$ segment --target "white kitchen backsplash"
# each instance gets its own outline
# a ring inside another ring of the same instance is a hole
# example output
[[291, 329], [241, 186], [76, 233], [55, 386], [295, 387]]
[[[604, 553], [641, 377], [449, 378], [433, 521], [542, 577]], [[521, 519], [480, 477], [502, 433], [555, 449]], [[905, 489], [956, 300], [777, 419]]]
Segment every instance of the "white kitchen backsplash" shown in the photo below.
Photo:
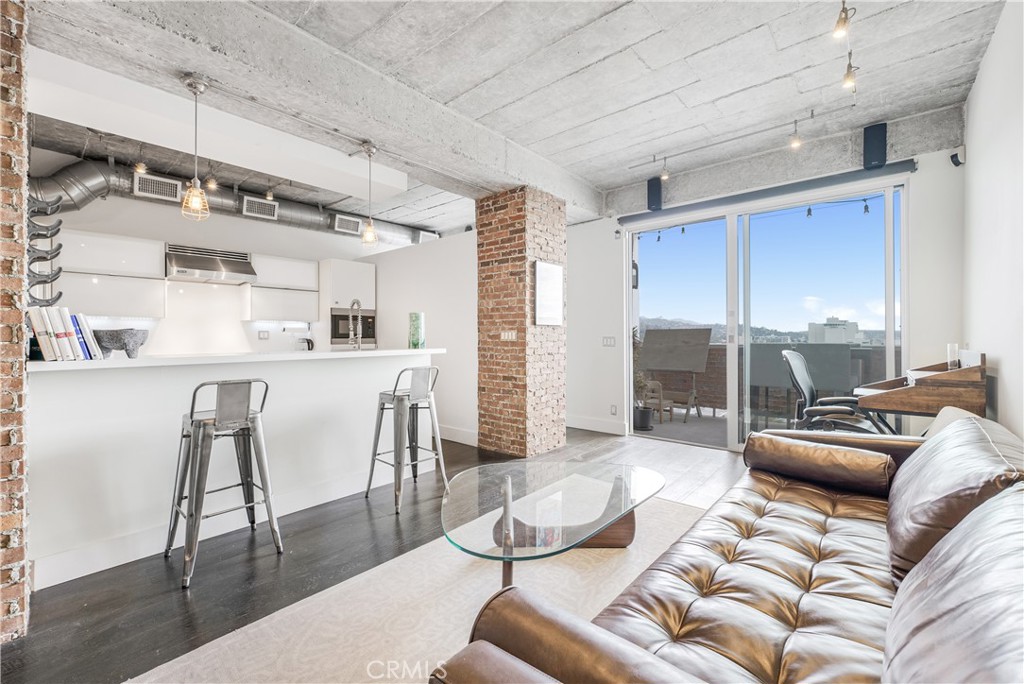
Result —
[[[241, 321], [244, 289], [233, 285], [167, 281], [166, 312], [163, 319], [128, 318], [88, 316], [93, 328], [104, 329], [135, 328], [149, 330], [149, 338], [140, 351], [140, 356], [291, 352], [306, 348], [301, 339], [311, 337], [310, 324], [291, 321]], [[124, 352], [116, 351], [112, 354], [119, 357]]]

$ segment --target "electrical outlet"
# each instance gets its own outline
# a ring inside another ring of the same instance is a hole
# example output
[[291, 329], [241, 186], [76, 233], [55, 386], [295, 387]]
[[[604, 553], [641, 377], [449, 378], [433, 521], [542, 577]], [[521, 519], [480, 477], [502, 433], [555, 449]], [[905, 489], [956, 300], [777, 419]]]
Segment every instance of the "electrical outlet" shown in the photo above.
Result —
[[616, 338], [613, 336], [609, 337], [607, 336], [602, 338], [602, 347], [616, 347]]
[[269, 331], [265, 330], [261, 330], [259, 331], [258, 332], [258, 339], [261, 340], [269, 340], [270, 336], [270, 335]]
[[617, 405], [612, 404], [610, 407], [610, 415], [615, 416], [617, 415]]

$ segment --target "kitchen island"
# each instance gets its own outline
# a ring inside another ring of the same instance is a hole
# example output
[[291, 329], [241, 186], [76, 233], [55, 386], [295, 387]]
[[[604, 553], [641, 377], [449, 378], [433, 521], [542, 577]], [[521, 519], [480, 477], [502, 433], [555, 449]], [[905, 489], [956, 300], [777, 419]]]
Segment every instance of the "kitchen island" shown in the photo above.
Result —
[[[365, 490], [379, 391], [391, 388], [400, 369], [431, 364], [431, 356], [445, 353], [445, 349], [383, 350], [125, 358], [120, 352], [104, 361], [28, 362], [28, 430], [31, 434], [31, 467], [28, 473], [28, 506], [31, 512], [28, 554], [35, 567], [35, 588], [41, 588], [162, 551], [165, 543], [182, 415], [188, 412], [194, 387], [208, 380], [264, 378], [271, 386], [263, 416], [276, 515], [280, 516]], [[238, 472], [231, 439], [216, 441], [208, 485], [210, 489], [238, 482]], [[202, 525], [202, 539], [248, 526], [244, 511], [206, 519]], [[240, 489], [209, 495], [207, 510], [218, 510], [240, 503]], [[393, 514], [393, 496], [390, 489], [370, 502]], [[394, 482], [391, 469], [376, 468], [374, 487]], [[388, 419], [382, 429], [381, 448], [393, 438]], [[420, 425], [420, 443], [429, 444], [429, 424]], [[265, 525], [255, 533], [273, 551]], [[420, 473], [432, 478], [433, 461], [422, 464]], [[256, 507], [258, 522], [265, 521], [262, 507]], [[179, 525], [178, 546], [184, 537]]]

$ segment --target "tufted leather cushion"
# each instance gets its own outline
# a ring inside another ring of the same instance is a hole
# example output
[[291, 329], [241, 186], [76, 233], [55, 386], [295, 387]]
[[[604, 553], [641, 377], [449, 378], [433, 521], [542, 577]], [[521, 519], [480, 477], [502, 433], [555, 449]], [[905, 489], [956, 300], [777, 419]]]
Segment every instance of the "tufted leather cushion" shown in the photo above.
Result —
[[900, 467], [893, 479], [889, 500], [888, 526], [892, 575], [897, 585], [940, 539], [970, 512], [993, 496], [1021, 480], [1024, 469], [1024, 451], [1021, 440], [997, 423], [973, 416], [951, 422], [928, 440]]
[[883, 497], [888, 495], [891, 479], [897, 465], [889, 455], [865, 449], [819, 444], [778, 436], [752, 432], [748, 437], [743, 452], [744, 461], [748, 467], [767, 471], [812, 482], [823, 483], [835, 488]]
[[886, 640], [883, 682], [1024, 682], [1024, 530], [1024, 484], [1019, 484], [989, 500], [970, 513], [952, 530], [908, 573], [895, 598]]
[[596, 624], [644, 648], [685, 671], [709, 682], [780, 682], [878, 680], [881, 674], [885, 631], [895, 590], [889, 574], [885, 524], [887, 505], [884, 499], [839, 492], [761, 471], [750, 471], [697, 523], [594, 620]]

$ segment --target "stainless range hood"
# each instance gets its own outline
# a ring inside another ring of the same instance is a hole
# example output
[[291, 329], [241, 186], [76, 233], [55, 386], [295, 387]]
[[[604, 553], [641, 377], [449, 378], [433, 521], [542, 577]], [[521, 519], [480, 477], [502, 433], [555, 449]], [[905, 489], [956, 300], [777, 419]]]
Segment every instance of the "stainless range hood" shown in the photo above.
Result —
[[168, 280], [232, 284], [238, 285], [255, 282], [257, 277], [251, 263], [251, 254], [236, 252], [180, 245], [166, 244], [166, 276]]

